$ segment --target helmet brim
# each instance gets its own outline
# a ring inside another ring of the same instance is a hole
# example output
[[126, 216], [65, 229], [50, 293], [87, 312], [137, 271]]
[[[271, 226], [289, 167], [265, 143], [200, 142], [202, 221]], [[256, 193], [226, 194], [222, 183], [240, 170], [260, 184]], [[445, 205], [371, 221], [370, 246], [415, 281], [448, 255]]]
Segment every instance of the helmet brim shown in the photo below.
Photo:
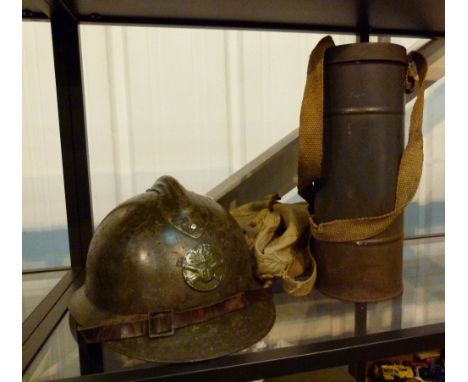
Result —
[[[170, 336], [155, 338], [142, 337], [122, 340], [105, 342], [104, 344], [112, 350], [132, 358], [153, 362], [168, 362], [172, 363], [201, 361], [216, 358], [237, 352], [249, 347], [259, 341], [269, 332], [275, 321], [275, 308], [272, 300], [258, 302], [248, 306], [241, 310], [226, 314], [203, 323], [191, 325], [177, 330]], [[115, 314], [98, 309], [87, 297], [83, 285], [72, 297], [69, 308], [72, 315], [77, 323], [83, 327], [93, 326], [104, 320], [112, 318]]]

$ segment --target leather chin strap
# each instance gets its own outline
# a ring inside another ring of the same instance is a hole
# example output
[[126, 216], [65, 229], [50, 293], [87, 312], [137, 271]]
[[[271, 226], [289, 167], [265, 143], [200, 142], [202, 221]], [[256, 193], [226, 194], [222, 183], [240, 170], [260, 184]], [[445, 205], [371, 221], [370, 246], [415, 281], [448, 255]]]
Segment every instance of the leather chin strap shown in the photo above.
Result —
[[172, 311], [154, 312], [150, 312], [146, 314], [137, 314], [133, 315], [119, 316], [113, 319], [102, 321], [99, 325], [85, 328], [79, 326], [78, 330], [82, 335], [87, 343], [92, 343], [125, 339], [143, 337], [155, 338], [174, 335], [176, 329], [178, 329], [195, 324], [202, 323], [231, 312], [237, 311], [255, 303], [272, 299], [272, 292], [266, 289], [257, 289], [238, 293], [218, 303], [204, 307], [176, 312]]

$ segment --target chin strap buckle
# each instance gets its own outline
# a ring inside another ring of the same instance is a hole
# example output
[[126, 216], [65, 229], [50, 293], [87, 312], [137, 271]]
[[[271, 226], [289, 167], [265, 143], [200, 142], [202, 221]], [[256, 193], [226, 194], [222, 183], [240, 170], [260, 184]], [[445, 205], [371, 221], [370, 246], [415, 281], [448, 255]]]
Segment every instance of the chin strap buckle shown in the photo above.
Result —
[[170, 336], [175, 333], [174, 322], [174, 311], [165, 311], [161, 312], [148, 312], [148, 338], [156, 338], [166, 336]]

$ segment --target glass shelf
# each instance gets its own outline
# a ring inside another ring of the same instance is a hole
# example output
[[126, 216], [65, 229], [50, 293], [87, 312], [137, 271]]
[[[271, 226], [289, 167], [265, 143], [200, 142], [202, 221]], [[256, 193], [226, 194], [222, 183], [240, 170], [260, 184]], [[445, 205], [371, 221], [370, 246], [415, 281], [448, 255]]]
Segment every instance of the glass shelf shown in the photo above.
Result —
[[[364, 332], [358, 334], [378, 334], [400, 329], [415, 328], [433, 324], [443, 323], [445, 319], [445, 242], [443, 237], [404, 241], [404, 294], [399, 298], [384, 302], [368, 304], [356, 304], [344, 302], [324, 296], [318, 290], [314, 290], [310, 295], [302, 298], [294, 298], [279, 291], [275, 293], [276, 321], [270, 333], [255, 345], [242, 351], [241, 354], [260, 353], [275, 349], [284, 349], [306, 344], [331, 342], [338, 339], [356, 337], [356, 305], [364, 309]], [[69, 315], [67, 313], [24, 374], [23, 381], [46, 380], [80, 376], [79, 348], [70, 328]], [[103, 347], [103, 372], [125, 370], [153, 366], [164, 366], [126, 358]], [[190, 371], [191, 365], [183, 365], [185, 371]]]
[[67, 270], [63, 270], [59, 271], [55, 271], [22, 274], [22, 320], [24, 321], [31, 313], [35, 308], [62, 278], [67, 272]]

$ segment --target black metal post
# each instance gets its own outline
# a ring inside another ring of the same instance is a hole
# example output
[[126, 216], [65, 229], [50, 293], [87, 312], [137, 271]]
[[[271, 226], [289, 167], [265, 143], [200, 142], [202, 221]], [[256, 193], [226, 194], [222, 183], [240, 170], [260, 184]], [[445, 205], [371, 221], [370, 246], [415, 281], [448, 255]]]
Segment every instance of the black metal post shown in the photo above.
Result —
[[93, 224], [91, 204], [84, 108], [78, 28], [77, 20], [58, 2], [54, 2], [51, 7], [50, 3], [39, 4], [51, 9], [47, 14], [51, 16], [52, 38], [56, 84], [62, 159], [71, 263], [72, 269], [44, 299], [25, 322], [23, 326], [23, 373], [66, 311], [68, 300], [75, 289], [83, 282], [83, 278], [78, 276], [85, 265], [88, 246], [93, 232]]
[[77, 341], [79, 346], [79, 350], [80, 370], [81, 375], [85, 375], [104, 372], [104, 370], [102, 344], [100, 343], [91, 344], [87, 344], [80, 334], [77, 332]]
[[79, 355], [80, 375], [86, 375], [91, 374], [100, 373], [104, 372], [104, 367], [103, 354], [102, 343], [95, 343], [89, 344], [84, 340], [83, 336], [79, 333], [77, 329], [78, 325], [74, 319], [70, 314], [68, 318], [71, 332], [78, 345]]
[[403, 311], [402, 302], [403, 304], [401, 295], [400, 297], [392, 300], [392, 312], [391, 327], [394, 329], [400, 329], [402, 326], [402, 309]]
[[[358, 336], [366, 335], [367, 331], [367, 303], [355, 303], [355, 335]], [[353, 375], [357, 382], [365, 382], [366, 378], [366, 361], [360, 361], [356, 363], [349, 365], [349, 371], [351, 375]]]
[[359, 4], [358, 15], [359, 20], [358, 21], [358, 32], [357, 36], [358, 42], [369, 42], [370, 36], [369, 13], [369, 0], [362, 0], [357, 4]]
[[86, 132], [83, 95], [78, 27], [77, 21], [62, 11], [57, 17], [52, 17], [51, 21], [57, 95], [64, 181], [71, 262], [72, 267], [83, 267], [86, 262], [86, 254], [93, 231], [93, 224], [91, 203]]
[[[53, 14], [51, 21], [58, 106], [66, 203], [71, 263], [72, 267], [84, 267], [86, 263], [86, 255], [93, 231], [93, 224], [89, 176], [87, 142], [82, 79], [81, 74], [81, 62], [78, 23], [75, 18], [62, 8], [57, 8]], [[78, 341], [79, 347], [81, 375], [103, 371], [101, 347], [97, 345], [89, 346], [79, 339]]]
[[355, 306], [355, 335], [365, 335], [367, 332], [367, 304], [365, 303], [356, 303]]

